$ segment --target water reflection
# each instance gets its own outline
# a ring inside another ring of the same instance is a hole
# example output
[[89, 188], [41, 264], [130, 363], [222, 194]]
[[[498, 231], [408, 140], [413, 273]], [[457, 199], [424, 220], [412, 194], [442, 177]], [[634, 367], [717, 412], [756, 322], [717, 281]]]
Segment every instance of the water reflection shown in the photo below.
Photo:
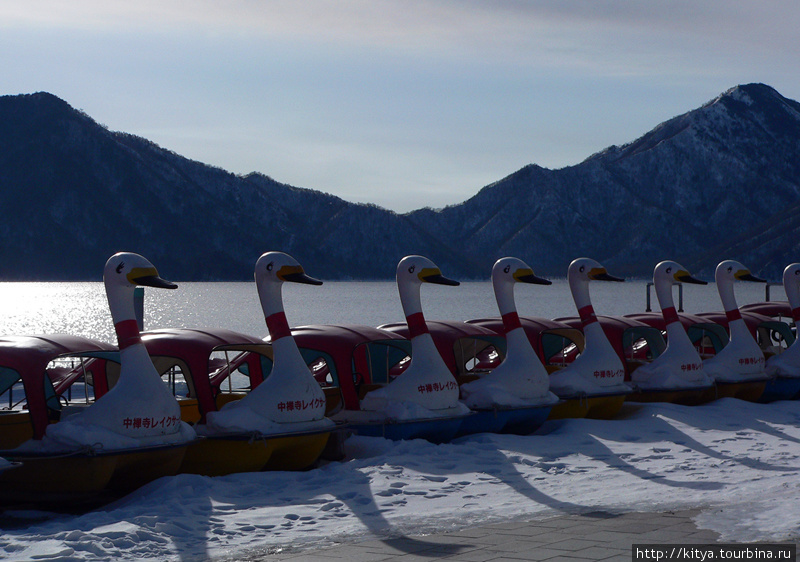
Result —
[[[35, 283], [0, 283], [0, 303], [4, 320], [0, 328], [0, 334], [66, 333], [114, 342], [114, 332], [103, 286], [101, 282]], [[266, 335], [266, 328], [253, 282], [193, 283], [180, 283], [178, 291], [148, 291], [145, 295], [145, 327], [150, 329], [163, 328], [223, 328], [258, 336]], [[363, 324], [372, 326], [404, 320], [394, 282], [381, 282], [326, 282], [321, 288], [292, 284], [284, 286], [284, 300], [290, 325], [319, 324]], [[491, 282], [465, 282], [459, 288], [423, 287], [422, 296], [426, 317], [431, 320], [460, 320], [498, 316]], [[519, 315], [551, 318], [576, 315], [566, 280], [558, 279], [550, 287], [520, 286], [515, 289]], [[645, 311], [646, 281], [629, 281], [625, 283], [598, 283], [590, 285], [596, 312], [601, 315], [622, 315]], [[689, 312], [720, 310], [721, 306], [714, 283], [706, 286], [690, 286], [684, 292], [684, 311]], [[744, 283], [736, 285], [736, 296], [740, 305], [764, 300], [765, 290], [763, 284]], [[785, 293], [781, 287], [771, 287], [772, 300], [785, 300]], [[653, 294], [653, 309], [659, 310]]]

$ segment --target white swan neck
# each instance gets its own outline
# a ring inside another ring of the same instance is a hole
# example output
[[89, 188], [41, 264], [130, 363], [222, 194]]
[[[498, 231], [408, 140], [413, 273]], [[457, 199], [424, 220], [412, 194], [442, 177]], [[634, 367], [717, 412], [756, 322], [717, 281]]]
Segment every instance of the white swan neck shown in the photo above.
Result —
[[654, 280], [654, 283], [656, 294], [666, 326], [680, 321], [674, 305], [674, 300], [672, 292], [672, 284], [661, 280]]
[[118, 347], [121, 351], [138, 344], [142, 344], [139, 327], [135, 312], [134, 295], [135, 287], [129, 286], [106, 284], [106, 293], [118, 343]]
[[494, 277], [493, 280], [493, 287], [496, 300], [500, 314], [503, 316], [510, 313], [516, 313], [517, 311], [515, 302], [514, 291], [515, 283], [511, 282], [504, 278]]
[[568, 280], [573, 300], [580, 318], [583, 329], [592, 324], [598, 321], [591, 302], [589, 290], [589, 280], [575, 275], [571, 275]]
[[398, 280], [397, 284], [401, 303], [404, 314], [409, 331], [409, 339], [412, 340], [429, 332], [422, 310], [421, 299], [421, 283], [411, 283]]
[[800, 283], [795, 279], [796, 275], [790, 271], [785, 271], [783, 278], [783, 283], [789, 304], [792, 310], [792, 317], [795, 322], [796, 323], [800, 322]]
[[257, 290], [262, 310], [265, 318], [277, 313], [284, 313], [284, 309], [282, 299], [282, 282], [276, 282], [267, 281], [258, 283]]
[[735, 298], [734, 285], [732, 281], [726, 278], [717, 280], [717, 289], [721, 302], [726, 313], [734, 311], [738, 311], [738, 306]]

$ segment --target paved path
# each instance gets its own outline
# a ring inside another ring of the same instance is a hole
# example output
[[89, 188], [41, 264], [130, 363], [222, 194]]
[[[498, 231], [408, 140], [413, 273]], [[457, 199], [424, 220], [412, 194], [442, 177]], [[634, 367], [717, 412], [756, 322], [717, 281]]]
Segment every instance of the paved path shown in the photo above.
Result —
[[250, 558], [251, 562], [277, 562], [281, 561], [302, 562], [416, 562], [438, 560], [473, 562], [533, 561], [632, 561], [631, 544], [706, 544], [718, 542], [719, 535], [711, 531], [698, 529], [691, 519], [698, 511], [683, 511], [663, 513], [632, 513], [617, 515], [602, 512], [555, 517], [551, 519], [526, 522], [518, 521], [491, 525], [438, 535], [367, 541], [304, 552], [286, 552]]

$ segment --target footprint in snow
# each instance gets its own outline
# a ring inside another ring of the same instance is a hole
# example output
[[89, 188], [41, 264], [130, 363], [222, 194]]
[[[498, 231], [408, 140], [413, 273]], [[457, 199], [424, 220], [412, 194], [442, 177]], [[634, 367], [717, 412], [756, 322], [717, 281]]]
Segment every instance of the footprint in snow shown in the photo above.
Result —
[[329, 511], [343, 506], [344, 504], [340, 502], [330, 502], [325, 504], [320, 507], [320, 511]]
[[436, 476], [426, 475], [422, 477], [429, 481], [433, 482], [437, 482], [439, 483], [447, 481], [447, 477], [441, 476]]

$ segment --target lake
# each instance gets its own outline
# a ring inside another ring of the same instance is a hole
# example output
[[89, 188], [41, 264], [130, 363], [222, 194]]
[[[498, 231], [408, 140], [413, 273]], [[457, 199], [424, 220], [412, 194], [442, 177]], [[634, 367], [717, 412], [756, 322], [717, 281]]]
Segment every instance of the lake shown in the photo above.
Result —
[[[3, 313], [0, 334], [68, 333], [116, 343], [103, 285], [99, 282], [0, 282], [0, 303]], [[175, 290], [147, 289], [145, 295], [145, 325], [146, 329], [167, 328], [223, 328], [258, 336], [267, 334], [254, 282], [185, 282]], [[395, 282], [334, 282], [313, 286], [288, 283], [284, 285], [284, 305], [290, 325], [323, 324], [364, 324], [373, 326], [404, 320]], [[422, 286], [422, 300], [426, 318], [432, 320], [465, 320], [498, 315], [491, 282], [463, 282], [458, 288], [427, 284]], [[516, 297], [519, 315], [552, 318], [577, 315], [566, 279], [555, 279], [552, 286], [517, 285]], [[624, 283], [592, 282], [590, 289], [595, 312], [601, 315], [621, 315], [645, 311], [646, 307], [646, 281], [632, 280]], [[704, 286], [688, 285], [684, 287], [683, 309], [689, 313], [722, 310], [714, 283]], [[765, 284], [741, 282], [735, 288], [739, 305], [765, 300]], [[782, 286], [771, 286], [771, 300], [786, 300]], [[659, 310], [654, 292], [651, 288], [653, 310]]]

